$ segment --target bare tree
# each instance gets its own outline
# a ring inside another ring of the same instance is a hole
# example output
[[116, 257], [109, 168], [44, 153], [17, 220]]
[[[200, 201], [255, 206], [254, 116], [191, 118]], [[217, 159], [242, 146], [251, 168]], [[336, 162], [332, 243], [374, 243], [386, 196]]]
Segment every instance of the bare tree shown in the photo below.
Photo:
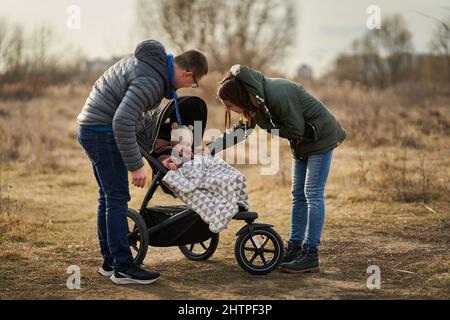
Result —
[[8, 28], [7, 23], [5, 19], [0, 19], [0, 54], [2, 54], [4, 47], [4, 43], [5, 43], [8, 30]]
[[50, 49], [53, 44], [53, 32], [49, 27], [43, 26], [36, 28], [29, 34], [25, 34], [23, 27], [18, 24], [13, 24], [9, 23], [5, 20], [0, 20], [0, 58], [1, 63], [0, 72], [3, 76], [3, 81], [12, 82], [22, 79], [26, 76], [48, 73], [57, 66], [51, 61], [49, 53]]
[[24, 47], [24, 34], [23, 27], [19, 25], [9, 25], [5, 22], [3, 26], [2, 37], [3, 37], [0, 43], [0, 53], [3, 63], [2, 67], [4, 76], [5, 79], [14, 81], [25, 75], [26, 71], [26, 66]]
[[57, 59], [51, 54], [51, 50], [54, 45], [54, 34], [52, 29], [49, 26], [43, 25], [34, 29], [29, 39], [28, 44], [29, 50], [28, 54], [29, 68], [29, 72], [32, 74], [43, 74], [51, 72], [57, 67], [55, 59]]
[[352, 53], [342, 55], [337, 58], [335, 71], [338, 78], [348, 79], [353, 81], [357, 81], [367, 85], [375, 85], [381, 87], [385, 87], [391, 84], [400, 82], [406, 79], [411, 75], [412, 65], [412, 56], [414, 49], [412, 42], [412, 35], [405, 25], [405, 22], [400, 15], [396, 15], [385, 18], [382, 30], [370, 30], [360, 39], [355, 40], [352, 45]]
[[392, 83], [396, 83], [406, 79], [410, 76], [412, 64], [412, 54], [414, 50], [412, 39], [412, 33], [407, 29], [405, 20], [399, 15], [395, 15], [385, 20], [385, 30], [379, 30], [375, 40], [379, 42], [378, 48], [379, 46], [381, 49], [381, 55], [386, 57], [389, 72], [390, 82]]
[[4, 84], [22, 82], [24, 88], [35, 88], [39, 86], [45, 87], [47, 84], [54, 83], [66, 82], [72, 79], [80, 79], [81, 65], [81, 61], [83, 57], [80, 51], [73, 47], [58, 48], [54, 30], [47, 25], [37, 26], [25, 34], [23, 27], [19, 24], [12, 23], [0, 18], [0, 87]]
[[450, 17], [446, 22], [435, 19], [437, 21], [437, 25], [434, 34], [433, 39], [431, 43], [431, 47], [432, 51], [442, 56], [444, 61], [443, 69], [446, 70], [447, 78], [450, 82]]
[[246, 64], [258, 69], [265, 69], [279, 61], [285, 55], [288, 48], [293, 45], [296, 28], [295, 2], [291, 0], [197, 0], [160, 0], [154, 1], [136, 0], [136, 6], [138, 23], [145, 37], [158, 37], [180, 51], [193, 48], [199, 49], [207, 53], [212, 69], [222, 71], [228, 68], [232, 64], [237, 63]]

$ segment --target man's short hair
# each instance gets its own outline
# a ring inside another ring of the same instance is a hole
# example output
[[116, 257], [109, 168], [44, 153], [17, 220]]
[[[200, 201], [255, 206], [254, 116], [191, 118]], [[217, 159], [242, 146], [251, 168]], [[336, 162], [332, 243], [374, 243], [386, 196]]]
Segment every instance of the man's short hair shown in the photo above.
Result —
[[174, 58], [174, 61], [179, 67], [184, 68], [189, 71], [194, 73], [195, 77], [198, 79], [208, 74], [208, 64], [206, 56], [201, 52], [197, 50], [188, 50], [179, 55]]

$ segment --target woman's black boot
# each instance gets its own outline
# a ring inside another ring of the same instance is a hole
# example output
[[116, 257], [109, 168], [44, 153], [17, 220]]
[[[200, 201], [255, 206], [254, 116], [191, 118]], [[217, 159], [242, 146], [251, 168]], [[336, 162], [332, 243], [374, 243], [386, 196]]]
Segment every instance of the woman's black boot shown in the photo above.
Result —
[[290, 240], [289, 239], [287, 248], [285, 248], [283, 257], [282, 262], [282, 263], [286, 263], [291, 262], [302, 255], [302, 241], [294, 241]]
[[303, 249], [303, 254], [299, 257], [290, 262], [282, 263], [280, 269], [285, 272], [292, 273], [320, 272], [319, 264], [318, 247], [310, 247], [304, 244]]

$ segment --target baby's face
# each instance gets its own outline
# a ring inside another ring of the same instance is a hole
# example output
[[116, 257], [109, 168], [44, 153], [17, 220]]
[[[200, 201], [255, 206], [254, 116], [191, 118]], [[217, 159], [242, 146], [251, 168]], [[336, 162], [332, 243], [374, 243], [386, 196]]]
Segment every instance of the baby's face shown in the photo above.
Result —
[[172, 123], [171, 140], [171, 144], [173, 147], [172, 156], [178, 157], [182, 157], [187, 159], [191, 159], [192, 149], [191, 149], [193, 142], [193, 128], [191, 125], [187, 126], [184, 125], [180, 127], [175, 123]]

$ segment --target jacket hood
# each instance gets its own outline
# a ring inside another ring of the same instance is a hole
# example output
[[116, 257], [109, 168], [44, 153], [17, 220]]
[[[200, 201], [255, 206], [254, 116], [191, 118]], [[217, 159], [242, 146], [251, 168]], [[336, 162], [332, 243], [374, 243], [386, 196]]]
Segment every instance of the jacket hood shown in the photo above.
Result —
[[139, 61], [143, 62], [148, 65], [152, 68], [162, 77], [164, 84], [164, 97], [170, 97], [173, 89], [169, 79], [169, 69], [168, 69], [166, 52], [164, 46], [159, 42], [155, 40], [147, 40], [138, 44], [135, 51], [134, 55]]
[[265, 78], [261, 72], [251, 69], [245, 66], [239, 65], [233, 65], [230, 70], [231, 74], [241, 81], [246, 89], [249, 93], [255, 96], [259, 96], [265, 100], [265, 95], [264, 86]]

